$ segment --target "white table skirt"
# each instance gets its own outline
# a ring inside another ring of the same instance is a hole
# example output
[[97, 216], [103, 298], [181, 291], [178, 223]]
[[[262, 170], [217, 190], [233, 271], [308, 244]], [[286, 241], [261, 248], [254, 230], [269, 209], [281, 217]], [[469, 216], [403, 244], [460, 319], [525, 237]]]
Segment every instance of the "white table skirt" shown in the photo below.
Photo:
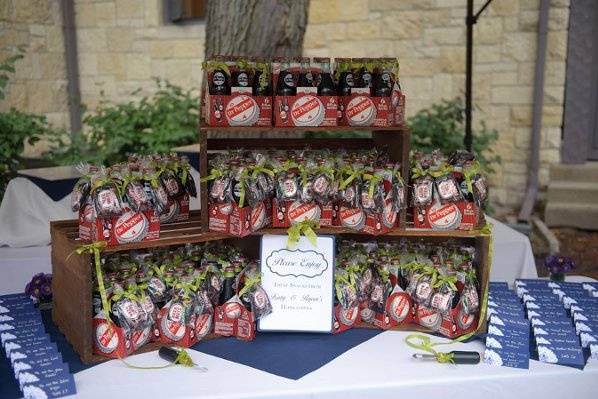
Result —
[[14, 293], [19, 293], [23, 292], [27, 283], [31, 281], [32, 276], [40, 272], [51, 273], [51, 246], [44, 246], [21, 248], [0, 247], [0, 295]]
[[[125, 397], [130, 398], [160, 397], [169, 398], [326, 398], [331, 399], [420, 397], [424, 398], [435, 397], [464, 399], [495, 398], [595, 398], [598, 391], [598, 365], [590, 364], [582, 371], [576, 369], [531, 361], [529, 370], [484, 365], [452, 365], [413, 360], [411, 356], [414, 351], [403, 342], [407, 332], [387, 331], [350, 350], [326, 365], [298, 380], [291, 380], [195, 351], [189, 351], [196, 362], [208, 368], [206, 373], [180, 367], [149, 371], [128, 368], [119, 361], [111, 361], [75, 374], [79, 398]], [[128, 361], [136, 365], [156, 365], [163, 364], [156, 351], [131, 357]], [[481, 341], [465, 344], [457, 343], [440, 347], [440, 351], [463, 350], [476, 350], [483, 354], [484, 345]]]

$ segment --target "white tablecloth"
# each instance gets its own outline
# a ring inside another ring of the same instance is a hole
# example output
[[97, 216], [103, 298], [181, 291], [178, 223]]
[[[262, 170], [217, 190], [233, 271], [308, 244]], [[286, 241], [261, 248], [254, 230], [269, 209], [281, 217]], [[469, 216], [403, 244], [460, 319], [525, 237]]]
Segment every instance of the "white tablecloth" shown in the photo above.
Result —
[[19, 293], [23, 292], [27, 283], [30, 282], [33, 275], [42, 272], [47, 273], [51, 273], [51, 258], [50, 256], [51, 246], [44, 246], [21, 248], [0, 247], [0, 295], [14, 293]]
[[[81, 372], [75, 375], [79, 398], [125, 397], [130, 398], [161, 397], [170, 398], [336, 398], [397, 398], [401, 397], [424, 398], [434, 397], [464, 399], [495, 398], [595, 398], [598, 391], [598, 365], [590, 364], [582, 371], [576, 369], [531, 361], [529, 370], [484, 365], [449, 365], [415, 360], [410, 357], [415, 351], [403, 343], [407, 332], [387, 331], [350, 350], [326, 365], [298, 380], [291, 380], [195, 351], [190, 351], [194, 361], [209, 368], [206, 373], [179, 367], [158, 370], [144, 371], [128, 368], [120, 361], [111, 361]], [[130, 363], [137, 365], [152, 365], [163, 364], [155, 352], [130, 357]], [[457, 343], [440, 347], [442, 351], [461, 350], [476, 350], [483, 354], [484, 345], [479, 341], [466, 344]]]
[[487, 217], [488, 221], [493, 224], [493, 252], [492, 267], [490, 277], [490, 281], [505, 281], [512, 283], [515, 278], [536, 278], [538, 277], [531, 245], [528, 237], [491, 217]]

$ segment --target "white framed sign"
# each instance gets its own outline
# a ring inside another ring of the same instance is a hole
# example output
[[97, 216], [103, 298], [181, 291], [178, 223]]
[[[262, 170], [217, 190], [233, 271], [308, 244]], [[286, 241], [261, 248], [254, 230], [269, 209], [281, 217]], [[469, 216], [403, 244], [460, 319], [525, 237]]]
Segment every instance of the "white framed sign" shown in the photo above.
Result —
[[287, 235], [264, 235], [261, 242], [260, 261], [262, 276], [262, 285], [268, 294], [272, 305], [272, 313], [264, 317], [258, 321], [258, 331], [286, 331], [331, 333], [333, 324], [335, 240], [334, 236], [317, 236], [317, 246], [313, 246], [306, 237], [301, 236], [298, 245], [292, 249], [287, 249]]

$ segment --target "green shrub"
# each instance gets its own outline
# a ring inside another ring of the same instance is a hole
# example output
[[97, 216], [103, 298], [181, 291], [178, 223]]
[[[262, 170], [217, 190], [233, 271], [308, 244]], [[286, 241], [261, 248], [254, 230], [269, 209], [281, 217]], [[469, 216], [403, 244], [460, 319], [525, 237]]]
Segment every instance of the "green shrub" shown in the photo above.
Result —
[[[435, 149], [440, 149], [445, 155], [449, 155], [453, 152], [464, 148], [465, 124], [464, 126], [465, 109], [461, 97], [450, 100], [443, 100], [439, 103], [434, 104], [429, 108], [420, 110], [406, 121], [412, 132], [411, 149], [429, 152]], [[491, 173], [495, 172], [494, 165], [500, 162], [500, 157], [494, 153], [492, 145], [498, 138], [498, 132], [493, 129], [488, 129], [482, 120], [480, 129], [473, 132], [472, 148], [486, 172]]]
[[[151, 96], [144, 97], [139, 100], [120, 104], [101, 103], [93, 113], [85, 111], [83, 119], [83, 132], [77, 136], [64, 135], [54, 139], [51, 151], [46, 154], [53, 161], [60, 164], [73, 164], [83, 160], [98, 164], [108, 165], [125, 160], [128, 154], [135, 153], [141, 154], [164, 153], [170, 151], [174, 147], [198, 142], [198, 111], [199, 97], [193, 94], [192, 90], [186, 91], [165, 81], [156, 79], [157, 91]], [[139, 89], [131, 94], [138, 94]]]
[[[32, 145], [48, 134], [52, 134], [52, 130], [44, 116], [27, 113], [12, 108], [8, 111], [4, 112], [0, 112], [0, 199], [3, 198], [4, 193], [9, 180], [15, 176], [16, 172], [22, 165], [22, 160], [21, 156], [26, 142]], [[0, 63], [0, 100], [6, 99], [6, 91], [9, 81], [9, 74], [15, 73], [15, 63], [23, 57], [24, 49], [19, 47], [19, 52]]]

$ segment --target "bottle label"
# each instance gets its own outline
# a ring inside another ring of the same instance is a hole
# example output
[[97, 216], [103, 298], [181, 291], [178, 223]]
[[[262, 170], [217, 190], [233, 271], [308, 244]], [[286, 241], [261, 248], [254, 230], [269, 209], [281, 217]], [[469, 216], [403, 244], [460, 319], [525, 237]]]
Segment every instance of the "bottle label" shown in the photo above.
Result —
[[295, 85], [294, 79], [292, 74], [290, 73], [286, 73], [283, 80], [286, 85], [290, 87], [294, 87]]
[[225, 74], [219, 71], [215, 71], [217, 72], [214, 72], [213, 77], [212, 76], [214, 86], [224, 86], [225, 82]]

